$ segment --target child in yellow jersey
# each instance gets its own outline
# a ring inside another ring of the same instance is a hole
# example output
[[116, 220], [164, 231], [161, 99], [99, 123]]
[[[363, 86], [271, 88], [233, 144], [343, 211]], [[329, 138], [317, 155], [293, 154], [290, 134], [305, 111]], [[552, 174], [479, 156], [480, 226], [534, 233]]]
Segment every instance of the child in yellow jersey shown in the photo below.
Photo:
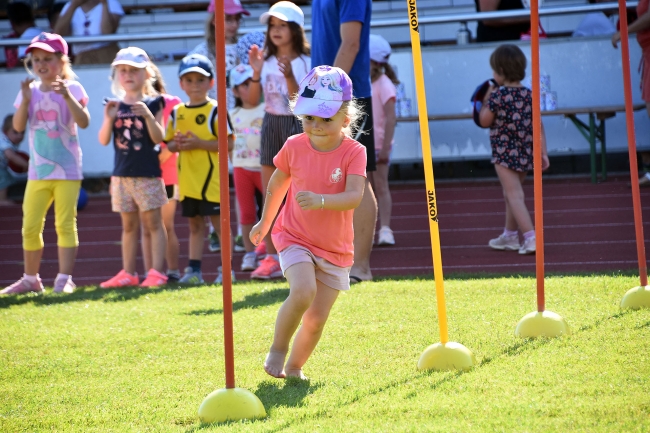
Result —
[[[183, 216], [189, 218], [190, 237], [189, 242], [189, 264], [179, 282], [189, 284], [203, 284], [201, 268], [205, 227], [204, 217], [209, 217], [220, 239], [220, 195], [218, 137], [217, 102], [207, 97], [208, 92], [214, 84], [214, 71], [211, 63], [205, 56], [194, 54], [182, 59], [179, 69], [180, 86], [189, 98], [188, 102], [176, 106], [170, 116], [165, 137], [169, 150], [178, 153], [178, 177], [180, 201]], [[230, 121], [228, 117], [228, 149], [232, 150], [234, 146], [234, 138]], [[220, 284], [222, 280], [221, 267], [219, 267], [216, 283]], [[231, 245], [230, 239], [225, 245]]]

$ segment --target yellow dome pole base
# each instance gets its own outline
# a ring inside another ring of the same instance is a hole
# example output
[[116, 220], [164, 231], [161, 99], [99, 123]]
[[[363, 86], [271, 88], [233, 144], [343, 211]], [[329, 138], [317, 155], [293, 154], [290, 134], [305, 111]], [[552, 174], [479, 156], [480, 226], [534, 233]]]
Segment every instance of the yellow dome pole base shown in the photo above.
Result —
[[476, 359], [473, 353], [462, 344], [454, 342], [448, 342], [446, 343], [437, 343], [430, 346], [425, 349], [420, 358], [417, 365], [418, 370], [428, 370], [447, 371], [451, 370], [464, 371], [468, 371], [476, 365]]
[[516, 336], [524, 338], [551, 337], [558, 337], [562, 335], [570, 333], [570, 329], [566, 321], [559, 315], [550, 311], [545, 311], [541, 312], [535, 311], [524, 316], [519, 322], [515, 331]]
[[620, 306], [621, 309], [625, 309], [629, 308], [634, 310], [642, 308], [650, 308], [650, 286], [638, 286], [631, 289], [626, 293], [622, 299]]
[[266, 418], [266, 413], [265, 408], [257, 396], [249, 391], [242, 388], [223, 388], [215, 391], [209, 394], [204, 400], [200, 406], [198, 412], [199, 418], [202, 423], [220, 423], [228, 421], [235, 421], [247, 419], [251, 419]]

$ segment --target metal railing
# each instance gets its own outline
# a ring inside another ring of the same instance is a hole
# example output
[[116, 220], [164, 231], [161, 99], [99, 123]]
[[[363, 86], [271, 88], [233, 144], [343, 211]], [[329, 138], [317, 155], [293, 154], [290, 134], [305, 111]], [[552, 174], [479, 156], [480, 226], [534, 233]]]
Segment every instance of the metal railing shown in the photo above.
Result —
[[[120, 33], [108, 35], [92, 36], [68, 36], [64, 38], [69, 44], [82, 43], [161, 40], [195, 38], [203, 38], [205, 34], [204, 30], [186, 30], [188, 31], [141, 33]], [[531, 14], [528, 10], [514, 10], [510, 11], [504, 11], [426, 16], [419, 17], [419, 25], [442, 24], [458, 22], [482, 21], [492, 19], [517, 18], [527, 17]], [[546, 8], [541, 8], [539, 12], [540, 17], [560, 15], [580, 14], [603, 11], [618, 11], [618, 4], [613, 2], [589, 5]], [[408, 17], [403, 19], [375, 20], [371, 21], [371, 27], [394, 27], [401, 26], [408, 27]], [[18, 39], [0, 39], [0, 46], [17, 46], [26, 45], [26, 41]], [[266, 31], [266, 26], [251, 26], [240, 30], [241, 35], [253, 31]], [[626, 4], [628, 8], [636, 7], [639, 1], [628, 1]], [[305, 25], [305, 31], [311, 31], [311, 25]]]

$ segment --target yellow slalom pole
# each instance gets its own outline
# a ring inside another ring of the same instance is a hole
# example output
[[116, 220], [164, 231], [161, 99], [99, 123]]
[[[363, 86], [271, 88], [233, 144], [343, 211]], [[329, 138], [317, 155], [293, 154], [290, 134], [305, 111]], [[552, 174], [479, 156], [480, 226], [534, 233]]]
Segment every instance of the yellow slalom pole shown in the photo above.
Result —
[[422, 62], [419, 28], [416, 0], [407, 0], [409, 22], [416, 89], [419, 121], [420, 126], [423, 163], [425, 173], [426, 203], [429, 223], [436, 294], [440, 335], [440, 343], [429, 346], [421, 356], [418, 365], [418, 369], [455, 370], [467, 370], [476, 364], [474, 356], [469, 350], [459, 343], [449, 342], [444, 287], [437, 205], [435, 191], [428, 119]]

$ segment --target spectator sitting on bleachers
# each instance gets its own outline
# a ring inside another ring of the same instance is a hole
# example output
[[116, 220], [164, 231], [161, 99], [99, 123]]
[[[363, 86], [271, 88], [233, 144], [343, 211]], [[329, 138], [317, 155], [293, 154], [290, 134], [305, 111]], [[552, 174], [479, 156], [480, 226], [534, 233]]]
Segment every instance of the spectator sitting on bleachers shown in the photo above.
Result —
[[[7, 15], [13, 32], [2, 38], [11, 38], [26, 39], [28, 42], [43, 31], [36, 26], [33, 14], [32, 6], [23, 2], [17, 1], [7, 5]], [[4, 51], [5, 59], [1, 59], [6, 63], [6, 68], [13, 68], [20, 65], [20, 61], [25, 55], [25, 51], [28, 45], [17, 47], [5, 47]]]
[[[72, 0], [65, 4], [55, 25], [54, 32], [63, 36], [92, 36], [112, 34], [116, 32], [124, 12], [119, 0]], [[109, 43], [89, 43], [73, 45], [74, 64], [100, 64], [111, 63], [119, 50], [119, 45], [115, 42]]]
[[[616, 25], [609, 19], [614, 13], [610, 11], [606, 12], [601, 11], [588, 14], [585, 17], [572, 34], [573, 37], [582, 37], [604, 35], [613, 35], [616, 31]], [[591, 4], [608, 2], [611, 0], [588, 0]]]
[[[242, 15], [251, 15], [248, 11], [243, 8], [239, 0], [224, 0], [225, 20], [226, 58], [226, 73], [239, 63], [237, 53], [237, 32], [238, 32]], [[201, 43], [187, 54], [199, 54], [205, 56], [216, 66], [215, 51], [215, 27], [214, 0], [212, 0], [208, 8], [209, 16], [206, 22], [205, 41]], [[231, 89], [226, 89], [227, 104], [227, 108], [232, 109], [235, 105], [235, 100]], [[216, 85], [208, 92], [208, 96], [213, 99], [216, 99]]]
[[[476, 42], [482, 42], [516, 40], [520, 39], [522, 34], [527, 34], [530, 30], [530, 25], [529, 18], [511, 18], [509, 19], [497, 19], [482, 21], [478, 21]], [[524, 6], [521, 0], [475, 0], [476, 8], [477, 12], [502, 11], [524, 9]]]
[[51, 31], [53, 32], [61, 12], [64, 7], [66, 3], [64, 2], [53, 2], [48, 10], [48, 19], [50, 26]]

